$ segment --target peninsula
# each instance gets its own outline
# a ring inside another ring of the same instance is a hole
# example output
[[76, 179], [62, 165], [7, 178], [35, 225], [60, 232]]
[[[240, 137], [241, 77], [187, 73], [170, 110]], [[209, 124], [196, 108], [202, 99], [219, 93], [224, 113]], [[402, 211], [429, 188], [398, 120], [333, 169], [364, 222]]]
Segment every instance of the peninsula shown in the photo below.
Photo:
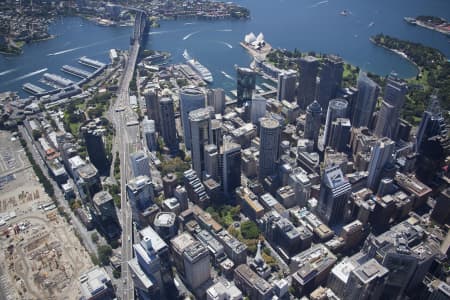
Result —
[[450, 23], [449, 23], [443, 18], [432, 16], [419, 16], [415, 18], [409, 17], [405, 17], [404, 20], [409, 23], [413, 25], [417, 25], [425, 28], [439, 32], [448, 36], [450, 35]]

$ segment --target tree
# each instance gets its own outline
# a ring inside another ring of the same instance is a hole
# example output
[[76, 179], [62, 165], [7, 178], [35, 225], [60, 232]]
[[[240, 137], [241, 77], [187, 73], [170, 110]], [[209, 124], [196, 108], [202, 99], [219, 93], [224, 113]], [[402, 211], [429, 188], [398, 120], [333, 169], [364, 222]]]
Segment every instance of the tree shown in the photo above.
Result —
[[94, 243], [98, 243], [99, 239], [99, 237], [97, 233], [95, 232], [91, 234], [91, 239]]
[[35, 129], [35, 130], [32, 131], [33, 139], [37, 141], [40, 137], [41, 138], [42, 135], [40, 131]]
[[243, 221], [245, 222], [241, 223], [241, 233], [244, 239], [255, 239], [259, 237], [260, 232], [256, 224], [252, 221]]
[[115, 279], [119, 279], [121, 276], [121, 272], [118, 270], [114, 269], [113, 271], [113, 275]]
[[98, 254], [98, 258], [99, 258], [101, 265], [106, 265], [109, 263], [109, 259], [112, 254], [112, 250], [111, 246], [107, 245], [100, 245], [97, 250]]

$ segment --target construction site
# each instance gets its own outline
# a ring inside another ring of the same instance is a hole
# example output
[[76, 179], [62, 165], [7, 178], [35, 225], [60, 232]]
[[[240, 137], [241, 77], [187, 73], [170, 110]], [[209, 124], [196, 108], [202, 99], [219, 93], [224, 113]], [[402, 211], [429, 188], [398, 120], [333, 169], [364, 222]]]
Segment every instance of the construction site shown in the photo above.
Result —
[[58, 212], [56, 207], [39, 182], [26, 157], [21, 155], [21, 145], [5, 132], [0, 132], [0, 145], [8, 145], [10, 153], [7, 157], [20, 158], [20, 164], [0, 163], [0, 178], [8, 177], [0, 187], [0, 300], [13, 299], [79, 299], [81, 295], [78, 278], [82, 273], [94, 267], [89, 255], [78, 239], [72, 227]]

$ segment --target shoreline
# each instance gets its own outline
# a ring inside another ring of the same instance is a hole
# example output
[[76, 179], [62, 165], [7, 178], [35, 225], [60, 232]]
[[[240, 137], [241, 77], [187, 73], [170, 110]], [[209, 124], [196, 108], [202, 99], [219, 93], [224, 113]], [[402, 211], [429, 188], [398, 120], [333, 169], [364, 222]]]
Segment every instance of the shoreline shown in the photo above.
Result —
[[406, 17], [404, 18], [405, 22], [406, 22], [412, 25], [414, 25], [430, 30], [443, 34], [446, 36], [450, 36], [450, 31], [447, 31], [442, 29], [435, 25], [430, 25], [422, 21], [415, 19], [417, 18], [412, 18]]
[[405, 79], [411, 79], [420, 74], [421, 73], [421, 69], [419, 65], [415, 62], [407, 55], [403, 52], [399, 50], [390, 48], [384, 45], [378, 43], [371, 37], [368, 39], [375, 45], [389, 51], [394, 53], [403, 58], [415, 66], [416, 70], [417, 70], [417, 74], [415, 76]]

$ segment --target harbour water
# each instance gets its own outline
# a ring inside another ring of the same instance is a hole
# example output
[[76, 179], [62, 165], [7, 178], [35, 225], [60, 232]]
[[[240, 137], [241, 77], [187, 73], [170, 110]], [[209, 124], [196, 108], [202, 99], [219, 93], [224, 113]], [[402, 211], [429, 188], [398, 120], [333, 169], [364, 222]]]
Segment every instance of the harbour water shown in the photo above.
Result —
[[[416, 75], [417, 69], [404, 58], [376, 46], [369, 41], [369, 37], [380, 32], [404, 39], [422, 43], [439, 49], [450, 58], [450, 39], [439, 33], [407, 24], [402, 18], [406, 16], [433, 15], [450, 19], [450, 2], [446, 0], [321, 0], [236, 0], [237, 3], [247, 7], [251, 10], [251, 20], [234, 20], [212, 21], [189, 20], [161, 21], [161, 28], [151, 29], [146, 48], [172, 52], [172, 62], [184, 62], [182, 54], [186, 48], [192, 58], [197, 59], [211, 71], [214, 78], [213, 86], [230, 90], [235, 88], [235, 77], [234, 64], [248, 66], [252, 59], [239, 44], [244, 35], [252, 31], [256, 34], [262, 31], [272, 47], [338, 54], [350, 63], [357, 65], [366, 70], [383, 76], [394, 70], [402, 77], [411, 77]], [[54, 73], [72, 79], [76, 79], [60, 71], [61, 67], [66, 64], [81, 68], [77, 61], [82, 55], [105, 62], [109, 61], [108, 50], [112, 48], [128, 49], [131, 27], [102, 27], [80, 18], [63, 18], [55, 22], [49, 30], [58, 37], [54, 39], [25, 46], [23, 55], [15, 57], [0, 56], [0, 92], [9, 90], [20, 91], [20, 95], [27, 95], [21, 89], [22, 85], [27, 82], [42, 86], [38, 81], [44, 72]], [[344, 10], [349, 13], [345, 16], [339, 14]]]

